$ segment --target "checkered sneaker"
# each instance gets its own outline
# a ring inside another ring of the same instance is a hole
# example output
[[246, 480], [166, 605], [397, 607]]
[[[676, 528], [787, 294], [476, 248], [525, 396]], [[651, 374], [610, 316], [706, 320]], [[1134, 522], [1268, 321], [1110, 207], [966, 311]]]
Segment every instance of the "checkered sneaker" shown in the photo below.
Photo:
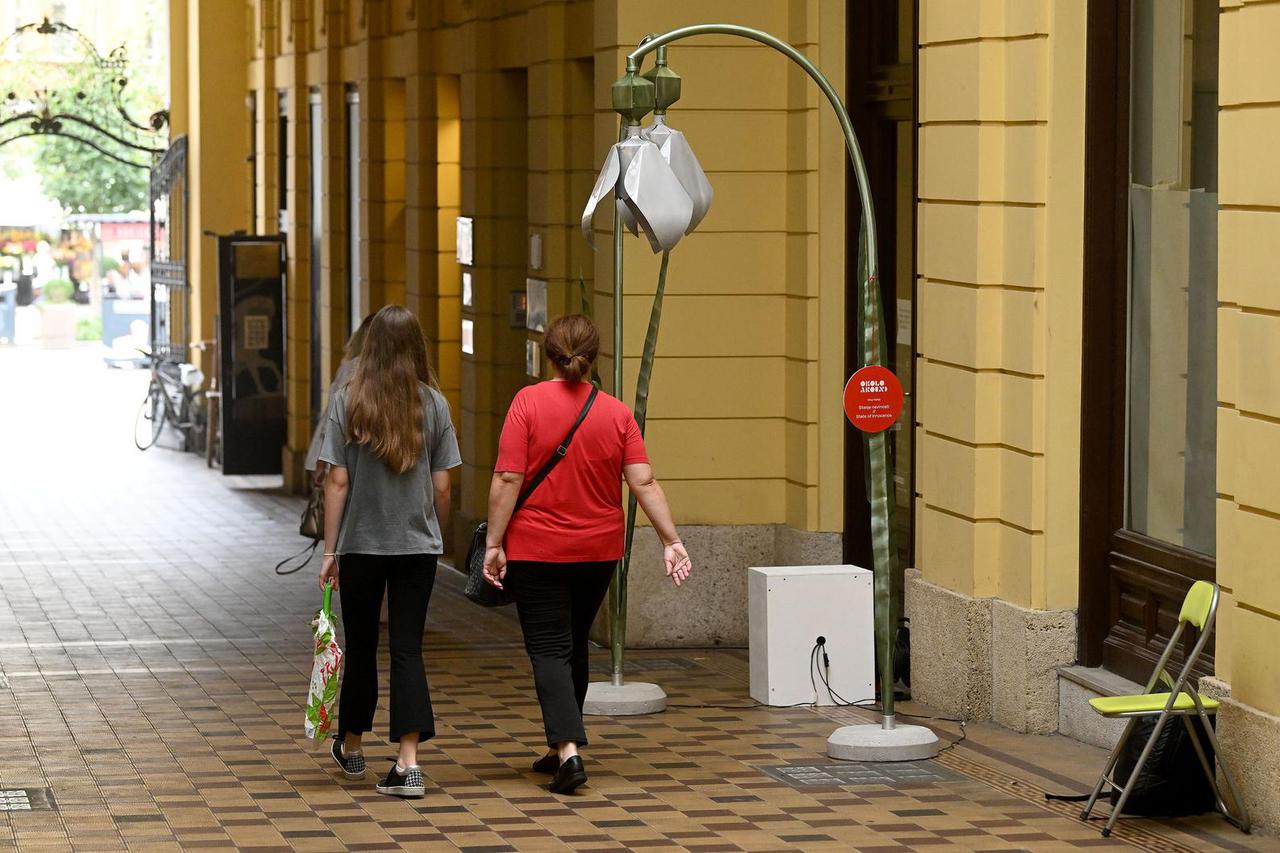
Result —
[[409, 798], [422, 798], [425, 794], [425, 787], [422, 774], [419, 765], [414, 765], [402, 770], [397, 764], [393, 766], [382, 783], [376, 786], [377, 792], [385, 795]]
[[335, 738], [332, 745], [331, 754], [348, 779], [356, 780], [364, 778], [366, 771], [366, 766], [363, 754], [359, 752], [351, 753], [346, 753], [341, 738]]

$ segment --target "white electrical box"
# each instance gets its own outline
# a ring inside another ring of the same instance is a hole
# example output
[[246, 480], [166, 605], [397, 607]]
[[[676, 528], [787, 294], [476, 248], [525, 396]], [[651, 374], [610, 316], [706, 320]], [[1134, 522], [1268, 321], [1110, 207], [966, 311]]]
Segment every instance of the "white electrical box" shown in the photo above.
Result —
[[[829, 566], [755, 567], [748, 570], [750, 697], [766, 705], [781, 706], [813, 702], [823, 705], [874, 701], [874, 673], [873, 573], [851, 565]], [[820, 636], [825, 643], [814, 652]], [[830, 669], [824, 665], [823, 651]]]

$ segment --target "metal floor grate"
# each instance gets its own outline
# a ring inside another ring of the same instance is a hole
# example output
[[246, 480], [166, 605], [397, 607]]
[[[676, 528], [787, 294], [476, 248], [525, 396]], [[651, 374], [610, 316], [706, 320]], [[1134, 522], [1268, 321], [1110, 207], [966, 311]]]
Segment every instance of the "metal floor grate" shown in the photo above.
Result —
[[[699, 664], [685, 657], [639, 657], [624, 660], [624, 673], [630, 674], [648, 672], [675, 671], [686, 671], [704, 668]], [[590, 669], [594, 673], [611, 673], [611, 665], [606, 657], [592, 664]]]
[[56, 808], [51, 788], [26, 788], [24, 789], [0, 789], [0, 812], [11, 812], [41, 810], [52, 810]]
[[947, 782], [965, 781], [965, 777], [948, 770], [931, 761], [920, 761], [873, 763], [849, 762], [764, 766], [756, 768], [772, 777], [793, 787], [828, 786], [848, 787], [869, 786], [884, 786], [895, 787]]

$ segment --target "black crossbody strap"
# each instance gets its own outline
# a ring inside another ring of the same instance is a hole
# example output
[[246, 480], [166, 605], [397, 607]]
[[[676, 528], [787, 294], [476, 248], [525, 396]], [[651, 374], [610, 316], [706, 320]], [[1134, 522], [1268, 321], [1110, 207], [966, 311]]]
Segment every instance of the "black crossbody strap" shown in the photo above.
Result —
[[577, 431], [587, 416], [599, 392], [598, 388], [593, 386], [589, 396], [570, 430], [548, 460], [536, 474], [518, 498], [514, 511], [519, 509], [566, 455], [570, 444]]

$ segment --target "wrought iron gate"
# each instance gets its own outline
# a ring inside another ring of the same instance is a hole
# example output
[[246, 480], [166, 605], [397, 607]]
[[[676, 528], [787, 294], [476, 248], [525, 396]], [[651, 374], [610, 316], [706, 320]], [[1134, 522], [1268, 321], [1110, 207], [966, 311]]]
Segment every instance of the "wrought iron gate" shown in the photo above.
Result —
[[168, 150], [151, 171], [150, 188], [151, 285], [152, 289], [151, 339], [152, 351], [169, 361], [184, 362], [188, 360], [189, 322], [187, 136], [175, 138]]

